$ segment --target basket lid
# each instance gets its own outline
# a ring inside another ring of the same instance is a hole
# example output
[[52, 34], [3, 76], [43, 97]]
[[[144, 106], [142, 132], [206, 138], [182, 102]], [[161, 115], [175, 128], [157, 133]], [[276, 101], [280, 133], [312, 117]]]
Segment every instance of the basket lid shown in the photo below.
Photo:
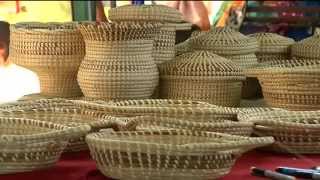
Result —
[[289, 53], [290, 47], [295, 42], [293, 39], [279, 35], [275, 33], [255, 33], [248, 36], [251, 37], [256, 38], [259, 43], [260, 48], [258, 52], [261, 53]]
[[191, 38], [192, 47], [195, 49], [206, 50], [214, 51], [213, 52], [220, 55], [248, 54], [256, 52], [258, 49], [258, 43], [256, 39], [251, 37], [248, 37], [238, 32], [227, 27], [216, 27], [205, 33], [201, 35], [193, 38]]
[[232, 61], [217, 55], [209, 51], [196, 50], [196, 51], [186, 53], [176, 57], [174, 60], [167, 62], [160, 66], [160, 73], [164, 75], [189, 76], [242, 76], [242, 71], [240, 67], [239, 67]]
[[109, 19], [112, 21], [133, 21], [131, 20], [140, 21], [149, 21], [164, 22], [179, 23], [183, 22], [183, 18], [181, 13], [177, 10], [173, 8], [163, 5], [142, 5], [138, 6], [130, 5], [123, 5], [125, 6], [120, 6], [116, 8], [111, 8], [109, 11]]
[[320, 46], [320, 34], [316, 34], [314, 35], [296, 43], [292, 46], [292, 56], [304, 57], [309, 58], [319, 58], [320, 56], [320, 50], [319, 52]]

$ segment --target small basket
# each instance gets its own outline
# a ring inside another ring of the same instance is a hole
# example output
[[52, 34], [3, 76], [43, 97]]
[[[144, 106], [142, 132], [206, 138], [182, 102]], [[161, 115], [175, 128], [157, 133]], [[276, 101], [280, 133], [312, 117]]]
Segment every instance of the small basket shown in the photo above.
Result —
[[207, 123], [187, 121], [183, 119], [170, 118], [166, 117], [152, 116], [142, 116], [131, 119], [126, 126], [128, 130], [139, 130], [137, 131], [146, 130], [150, 130], [155, 129], [153, 130], [172, 129], [181, 129], [193, 131], [198, 131], [217, 132], [231, 134], [233, 135], [250, 136], [253, 131], [253, 123], [249, 122], [236, 122], [227, 120], [215, 123]]
[[34, 120], [19, 118], [0, 117], [0, 160], [1, 158], [0, 174], [8, 174], [12, 173], [23, 172], [52, 167], [58, 160], [65, 147], [67, 146], [69, 139], [81, 137], [90, 131], [90, 127], [86, 125], [74, 127], [69, 127], [52, 123]]
[[222, 177], [228, 173], [238, 157], [244, 152], [254, 148], [264, 146], [273, 143], [273, 138], [251, 138], [224, 134], [218, 133], [193, 131], [175, 130], [155, 130], [153, 131], [119, 132], [117, 133], [95, 133], [87, 136], [86, 140], [89, 145], [91, 156], [96, 160], [98, 169], [106, 176], [118, 179], [137, 179], [141, 180], [148, 179], [188, 180], [209, 179], [216, 179]]
[[20, 23], [10, 26], [10, 30], [11, 34], [10, 39], [10, 60], [17, 64], [36, 72], [39, 77], [41, 93], [45, 95], [60, 97], [68, 97], [81, 96], [82, 94], [76, 80], [76, 75], [80, 64], [85, 54], [85, 45], [82, 36], [76, 27], [77, 23]]
[[168, 117], [187, 120], [197, 122], [217, 122], [225, 120], [236, 120], [237, 112], [232, 108], [216, 106], [207, 104], [203, 104], [199, 102], [183, 100], [178, 101], [174, 100], [137, 100], [120, 102], [111, 104], [107, 102], [105, 103], [100, 103], [90, 102], [78, 100], [74, 101], [76, 105], [82, 108], [97, 110], [102, 111], [107, 114], [112, 116], [123, 117], [148, 116], [159, 116]]
[[232, 62], [209, 51], [192, 51], [194, 52], [186, 53], [177, 57], [174, 60], [161, 65], [159, 69], [160, 73], [160, 97], [170, 99], [180, 99], [202, 101], [217, 105], [226, 106], [239, 106], [240, 101], [242, 82], [246, 78], [242, 74], [242, 70], [239, 68]]
[[[57, 124], [59, 124], [70, 127], [75, 127], [83, 125], [88, 125], [92, 128], [90, 132], [95, 132], [105, 128], [112, 128], [115, 130], [122, 130], [125, 126], [125, 121], [121, 121], [119, 118], [112, 117], [100, 112], [90, 110], [86, 110], [70, 108], [62, 108], [56, 107], [40, 108], [35, 109], [22, 110], [0, 111], [0, 117], [24, 118], [29, 119], [33, 119], [45, 122], [51, 122]], [[66, 152], [87, 150], [88, 148], [84, 140], [84, 136], [71, 139], [66, 149], [65, 150]]]
[[282, 68], [268, 68], [264, 69], [262, 73], [258, 77], [262, 87], [263, 94], [267, 104], [272, 107], [276, 107], [283, 108], [290, 110], [320, 110], [320, 72], [319, 67], [304, 67]]
[[254, 134], [261, 136], [273, 136], [276, 142], [271, 146], [264, 148], [264, 149], [278, 152], [300, 154], [320, 154], [320, 111], [280, 111], [276, 111], [260, 112], [255, 113], [239, 114], [238, 118], [241, 121], [249, 121], [255, 123], [254, 130]]

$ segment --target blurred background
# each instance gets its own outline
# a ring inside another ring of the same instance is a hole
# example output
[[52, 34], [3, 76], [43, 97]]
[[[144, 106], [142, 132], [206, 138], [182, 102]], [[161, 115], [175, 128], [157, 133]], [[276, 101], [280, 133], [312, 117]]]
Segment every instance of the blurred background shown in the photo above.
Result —
[[183, 15], [185, 20], [190, 22], [200, 29], [205, 30], [209, 30], [211, 26], [228, 26], [245, 34], [249, 34], [259, 32], [272, 32], [293, 38], [297, 41], [312, 35], [319, 24], [320, 16], [320, 1], [221, 1], [143, 1], [138, 1], [0, 1], [0, 99], [0, 103], [16, 100], [24, 95], [36, 93], [40, 91], [38, 78], [35, 73], [23, 68], [10, 63], [10, 59], [7, 59], [9, 42], [9, 24], [27, 21], [52, 22], [85, 21], [83, 20], [100, 21], [107, 21], [109, 8], [131, 4], [160, 4], [169, 6], [178, 9]]

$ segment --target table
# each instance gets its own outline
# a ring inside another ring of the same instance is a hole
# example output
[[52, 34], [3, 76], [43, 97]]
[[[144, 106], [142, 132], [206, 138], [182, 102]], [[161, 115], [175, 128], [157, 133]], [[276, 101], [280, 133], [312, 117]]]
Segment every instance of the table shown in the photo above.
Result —
[[[63, 154], [60, 160], [57, 165], [52, 168], [43, 170], [39, 170], [31, 172], [22, 173], [7, 175], [0, 175], [0, 180], [112, 180], [103, 176], [96, 168], [95, 163], [90, 157], [88, 152], [79, 152], [77, 153], [67, 154]], [[309, 168], [313, 166], [320, 165], [320, 155], [295, 156], [291, 155], [275, 154], [275, 153], [256, 151], [252, 151], [245, 154], [238, 160], [230, 173], [226, 176], [220, 179], [223, 180], [233, 180], [237, 179], [254, 180], [265, 179], [263, 178], [258, 178], [250, 175], [249, 170], [251, 166], [253, 166], [272, 169], [278, 166], [288, 166], [302, 168]]]

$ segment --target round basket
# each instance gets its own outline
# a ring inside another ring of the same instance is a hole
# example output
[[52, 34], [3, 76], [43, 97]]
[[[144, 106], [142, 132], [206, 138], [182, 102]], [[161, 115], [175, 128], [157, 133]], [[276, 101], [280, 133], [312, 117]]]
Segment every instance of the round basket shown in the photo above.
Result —
[[76, 80], [76, 77], [79, 66], [85, 54], [85, 45], [82, 37], [75, 23], [19, 23], [21, 24], [11, 25], [10, 29], [11, 33], [10, 40], [10, 60], [15, 63], [36, 72], [39, 77], [41, 93], [45, 95], [61, 97], [68, 97], [81, 96], [81, 91]]
[[239, 106], [240, 101], [242, 82], [245, 78], [242, 74], [242, 71], [231, 61], [214, 54], [208, 51], [192, 51], [194, 52], [186, 53], [177, 57], [173, 60], [160, 66], [160, 98], [194, 100], [208, 102], [212, 104], [226, 106]]
[[153, 130], [172, 129], [180, 129], [196, 131], [218, 132], [236, 135], [246, 136], [250, 136], [253, 131], [253, 124], [250, 122], [236, 122], [228, 120], [223, 121], [214, 123], [196, 122], [187, 121], [183, 119], [170, 118], [166, 117], [146, 116], [142, 116], [131, 119], [128, 123], [126, 127], [131, 130], [136, 130], [140, 131], [145, 130], [150, 130], [155, 129]]
[[293, 45], [292, 46], [292, 52], [291, 52], [293, 57], [298, 57], [315, 59], [319, 59], [320, 55], [319, 49], [320, 47], [320, 34], [314, 34], [314, 35], [298, 42]]
[[313, 68], [309, 67], [277, 68], [265, 68], [258, 77], [262, 87], [263, 94], [267, 104], [273, 107], [278, 107], [287, 109], [292, 110], [320, 110], [320, 73], [319, 66]]
[[[122, 130], [125, 126], [125, 122], [120, 120], [120, 119], [109, 116], [104, 113], [99, 112], [91, 110], [87, 110], [71, 108], [61, 108], [57, 107], [41, 108], [40, 107], [36, 109], [20, 110], [0, 111], [0, 118], [10, 117], [15, 118], [22, 118], [38, 120], [44, 122], [51, 122], [56, 124], [60, 124], [69, 127], [75, 127], [85, 125], [91, 126], [91, 132], [95, 132], [101, 130], [99, 129], [112, 128], [115, 130]], [[80, 136], [74, 139], [70, 139], [69, 143], [65, 150], [66, 152], [87, 150], [88, 148], [84, 140], [84, 136]]]
[[251, 37], [256, 38], [259, 43], [259, 47], [260, 47], [257, 53], [258, 62], [265, 62], [270, 60], [279, 59], [288, 59], [290, 56], [290, 52], [291, 44], [292, 46], [295, 42], [293, 39], [289, 38], [273, 33], [255, 33], [248, 36]]
[[244, 114], [239, 115], [239, 119], [242, 121], [249, 121], [255, 123], [254, 129], [254, 133], [258, 136], [273, 136], [275, 139], [275, 143], [271, 146], [264, 148], [266, 150], [270, 150], [278, 152], [300, 154], [320, 154], [320, 111], [270, 111], [268, 112], [263, 112]]
[[174, 130], [164, 130], [158, 131], [153, 131], [122, 132], [116, 133], [98, 133], [87, 135], [86, 140], [89, 145], [91, 156], [96, 160], [98, 169], [106, 176], [118, 179], [137, 179], [141, 180], [146, 179], [190, 180], [207, 179], [216, 179], [226, 175], [234, 164], [235, 160], [244, 152], [251, 149], [269, 144], [273, 142], [273, 138], [252, 138], [209, 132]]
[[149, 98], [153, 93], [158, 84], [159, 78], [158, 69], [151, 56], [152, 50], [152, 40], [149, 41], [150, 33], [144, 33], [139, 30], [147, 29], [143, 31], [153, 31], [155, 27], [147, 23], [142, 24], [138, 23], [107, 23], [97, 24], [87, 23], [85, 24], [81, 24], [80, 28], [81, 32], [84, 36], [86, 45], [86, 55], [79, 69], [78, 76], [78, 81], [82, 91], [86, 97], [105, 100], [120, 99], [138, 99]]
[[225, 120], [236, 120], [237, 112], [232, 108], [216, 106], [205, 103], [193, 101], [181, 100], [138, 100], [126, 101], [110, 103], [100, 103], [90, 102], [77, 100], [73, 102], [81, 108], [97, 110], [102, 111], [107, 114], [112, 116], [123, 117], [147, 116], [166, 117], [181, 119], [188, 121], [199, 122], [217, 122]]
[[85, 125], [83, 126], [72, 127], [72, 128], [65, 126], [52, 123], [39, 121], [20, 118], [16, 118], [0, 117], [0, 160], [1, 158], [0, 174], [5, 174], [29, 171], [52, 167], [58, 160], [61, 154], [67, 145], [69, 139], [81, 137], [89, 131], [90, 127]]

